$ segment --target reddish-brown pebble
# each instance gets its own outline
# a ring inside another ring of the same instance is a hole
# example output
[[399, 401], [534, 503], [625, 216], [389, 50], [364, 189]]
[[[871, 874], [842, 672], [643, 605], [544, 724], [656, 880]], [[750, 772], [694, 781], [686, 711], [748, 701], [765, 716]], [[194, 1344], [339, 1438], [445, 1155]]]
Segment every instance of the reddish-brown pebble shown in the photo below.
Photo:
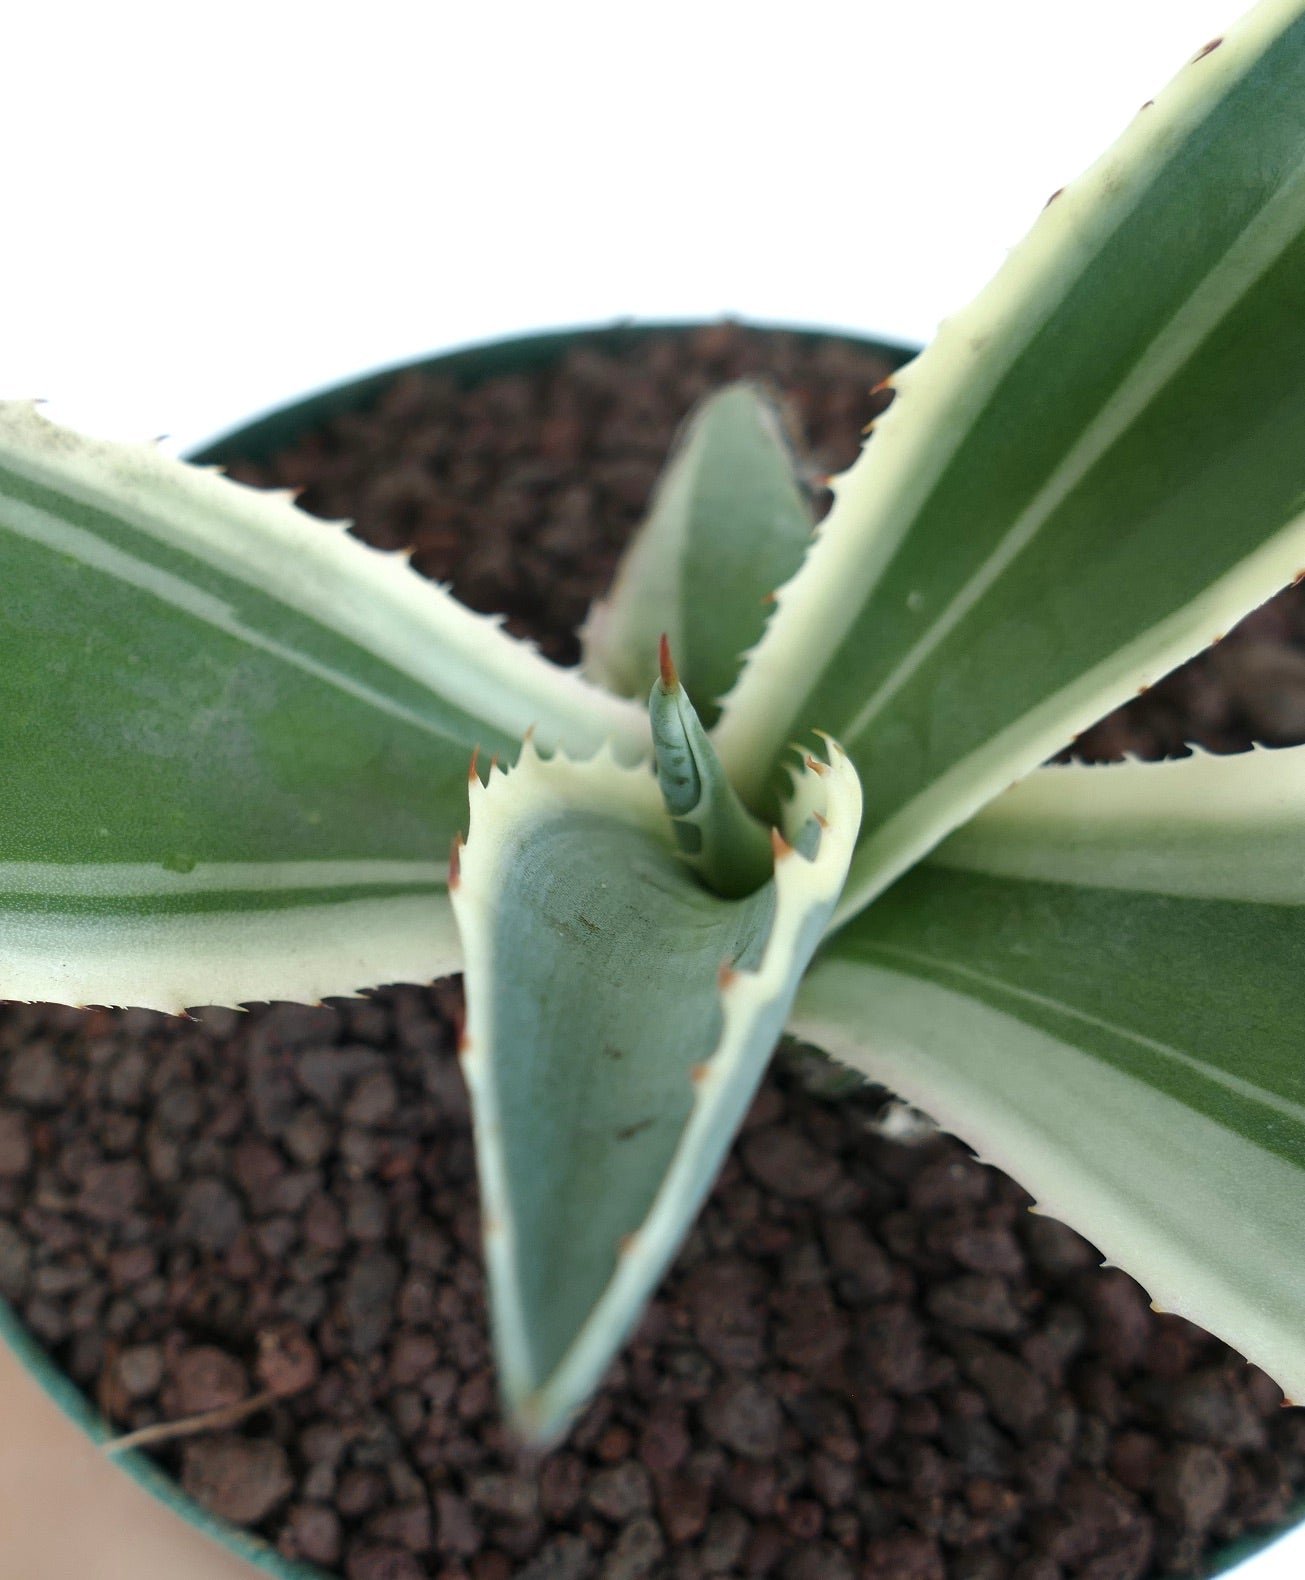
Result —
[[197, 1346], [181, 1353], [171, 1364], [164, 1391], [164, 1406], [169, 1416], [186, 1417], [224, 1408], [245, 1399], [249, 1391], [249, 1379], [245, 1367], [238, 1358], [214, 1346]]
[[773, 1455], [778, 1448], [782, 1417], [778, 1403], [761, 1382], [752, 1379], [736, 1378], [722, 1383], [712, 1394], [702, 1409], [702, 1418], [705, 1428], [714, 1439], [747, 1458], [761, 1459]]
[[753, 1130], [743, 1138], [741, 1155], [747, 1169], [761, 1185], [783, 1199], [798, 1201], [814, 1200], [831, 1189], [840, 1177], [841, 1170], [837, 1159], [815, 1147], [799, 1132], [787, 1126], [772, 1125]]
[[318, 1352], [307, 1332], [299, 1323], [282, 1322], [265, 1326], [259, 1331], [256, 1370], [262, 1387], [282, 1397], [291, 1397], [314, 1385], [320, 1373], [320, 1360]]
[[469, 1557], [478, 1551], [483, 1540], [483, 1532], [466, 1500], [451, 1491], [442, 1489], [435, 1493], [435, 1525], [436, 1545], [439, 1551], [454, 1556]]
[[26, 1173], [32, 1161], [32, 1149], [27, 1119], [20, 1111], [0, 1109], [0, 1179], [15, 1179]]
[[410, 1552], [398, 1547], [365, 1542], [351, 1548], [345, 1567], [346, 1580], [427, 1580], [426, 1571], [420, 1561]]
[[341, 1527], [339, 1517], [334, 1509], [318, 1504], [306, 1503], [295, 1505], [287, 1511], [285, 1528], [278, 1545], [283, 1556], [325, 1566], [333, 1566], [338, 1563], [341, 1549]]
[[186, 1493], [214, 1514], [240, 1524], [254, 1524], [266, 1518], [293, 1490], [294, 1482], [285, 1450], [278, 1444], [265, 1439], [248, 1439], [233, 1435], [220, 1435], [187, 1442], [183, 1447], [181, 1485]]

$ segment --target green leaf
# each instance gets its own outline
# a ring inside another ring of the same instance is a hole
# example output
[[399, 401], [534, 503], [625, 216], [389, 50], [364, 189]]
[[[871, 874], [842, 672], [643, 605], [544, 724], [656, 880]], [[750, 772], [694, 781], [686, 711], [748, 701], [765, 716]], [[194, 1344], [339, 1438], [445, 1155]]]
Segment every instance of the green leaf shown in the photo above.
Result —
[[1305, 566], [1305, 116], [1305, 18], [1300, 0], [1268, 0], [1181, 73], [1098, 164], [1058, 195], [975, 304], [944, 324], [934, 345], [893, 380], [898, 394], [854, 469], [837, 483], [834, 507], [727, 703], [715, 737], [728, 772], [750, 805], [765, 811], [768, 778], [788, 737], [816, 721], [843, 741], [867, 786], [863, 837], [839, 914], [844, 919], [1007, 785], [1064, 746], [1074, 734], [1215, 638]]
[[1305, 1017], [1300, 990], [1305, 924], [1305, 749], [1152, 765], [1044, 770], [996, 802], [834, 938], [802, 990], [793, 1023], [800, 1034], [902, 1093], [1005, 1169], [1144, 1284], [1158, 1304], [1210, 1328], [1272, 1374], [1294, 1398], [1305, 1394], [1305, 1259], [1300, 1255], [1305, 1206]]
[[606, 755], [584, 763], [538, 759], [528, 746], [515, 769], [472, 791], [470, 836], [452, 898], [466, 958], [467, 1027], [463, 1063], [473, 1101], [492, 1310], [501, 1387], [520, 1430], [537, 1441], [554, 1440], [591, 1393], [675, 1253], [712, 1183], [780, 1034], [794, 991], [838, 896], [858, 826], [860, 798], [855, 774], [838, 748], [797, 776], [783, 819], [793, 850], [781, 842], [773, 880], [745, 900], [725, 900], [707, 891], [678, 859], [655, 783], [648, 771], [619, 769]]
[[929, 855], [929, 865], [1023, 879], [1210, 899], [1233, 899], [1293, 906], [1305, 903], [1305, 747], [1218, 756], [1199, 752], [1181, 760], [1103, 767], [1073, 766], [1042, 769], [1000, 796]]
[[465, 820], [467, 763], [474, 744], [510, 755], [531, 723], [543, 740], [589, 751], [613, 734], [631, 758], [648, 748], [642, 713], [555, 669], [410, 571], [402, 556], [383, 556], [273, 497], [169, 460], [153, 449], [98, 443], [52, 426], [25, 405], [0, 406], [0, 617], [5, 659], [0, 676], [0, 996], [163, 1008], [345, 993], [384, 981], [430, 979], [458, 963], [445, 890], [448, 841]]
[[621, 561], [611, 593], [593, 607], [583, 633], [585, 672], [622, 695], [643, 698], [657, 674], [659, 636], [668, 635], [687, 691], [708, 727], [719, 716], [718, 699], [735, 683], [743, 653], [760, 638], [769, 613], [768, 596], [797, 569], [811, 542], [812, 510], [798, 480], [796, 464], [779, 409], [761, 387], [740, 383], [710, 397], [685, 421], [659, 484], [649, 515]]

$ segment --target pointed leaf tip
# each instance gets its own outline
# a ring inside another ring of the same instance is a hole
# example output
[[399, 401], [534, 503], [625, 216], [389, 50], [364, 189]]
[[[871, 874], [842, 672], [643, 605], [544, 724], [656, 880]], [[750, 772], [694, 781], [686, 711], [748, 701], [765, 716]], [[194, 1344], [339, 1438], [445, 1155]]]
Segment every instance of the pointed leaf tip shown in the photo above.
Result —
[[787, 841], [777, 827], [772, 827], [770, 833], [771, 850], [774, 860], [777, 864], [787, 857], [792, 855], [794, 847]]
[[679, 687], [679, 678], [671, 655], [667, 633], [662, 633], [659, 642], [659, 666], [661, 682], [664, 688], [669, 692]]
[[478, 760], [480, 747], [478, 742], [474, 747], [470, 760], [468, 770], [468, 783], [479, 783], [478, 766]]

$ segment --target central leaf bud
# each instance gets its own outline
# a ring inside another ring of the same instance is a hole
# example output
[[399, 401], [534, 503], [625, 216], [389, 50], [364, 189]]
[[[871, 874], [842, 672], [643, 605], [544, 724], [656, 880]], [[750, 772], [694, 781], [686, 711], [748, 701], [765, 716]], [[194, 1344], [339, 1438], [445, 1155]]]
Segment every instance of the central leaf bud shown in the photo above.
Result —
[[749, 813], [728, 781], [722, 765], [675, 670], [665, 634], [660, 643], [660, 674], [650, 690], [649, 709], [657, 778], [681, 857], [711, 890], [728, 899], [742, 898], [758, 890], [772, 875], [772, 843], [769, 829]]

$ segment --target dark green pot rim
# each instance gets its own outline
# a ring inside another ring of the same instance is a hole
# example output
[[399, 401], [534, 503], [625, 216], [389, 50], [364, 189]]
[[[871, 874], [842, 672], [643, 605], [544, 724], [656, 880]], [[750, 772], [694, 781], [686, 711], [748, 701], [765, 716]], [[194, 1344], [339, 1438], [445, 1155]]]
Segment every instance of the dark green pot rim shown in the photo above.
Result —
[[[620, 321], [573, 326], [524, 335], [480, 341], [413, 360], [385, 365], [342, 383], [327, 385], [267, 411], [188, 450], [187, 458], [200, 464], [222, 464], [238, 457], [261, 462], [295, 442], [305, 432], [340, 415], [369, 408], [396, 377], [410, 373], [436, 373], [454, 379], [462, 388], [470, 388], [500, 374], [528, 372], [557, 361], [577, 341], [617, 357], [649, 338], [665, 334], [690, 333], [708, 326], [704, 320]], [[899, 366], [915, 355], [919, 347], [830, 327], [731, 319], [745, 329], [790, 334], [809, 342], [851, 341]]]
[[[655, 335], [696, 332], [713, 320], [624, 321], [581, 325], [481, 341], [376, 368], [344, 381], [319, 388], [254, 416], [189, 450], [185, 458], [197, 464], [222, 465], [239, 458], [262, 462], [297, 441], [304, 433], [340, 415], [368, 410], [397, 377], [411, 373], [439, 373], [467, 389], [498, 375], [531, 371], [557, 360], [578, 341], [616, 357]], [[260, 1539], [212, 1515], [193, 1500], [143, 1452], [131, 1452], [115, 1461], [135, 1480], [193, 1527], [275, 1580], [338, 1580], [319, 1569], [286, 1559]], [[79, 1388], [58, 1369], [7, 1304], [0, 1299], [0, 1338], [55, 1404], [96, 1443], [108, 1442], [115, 1434]], [[809, 342], [850, 341], [899, 367], [916, 354], [918, 347], [835, 327], [733, 319], [744, 329], [791, 334]], [[1208, 1575], [1221, 1574], [1272, 1544], [1305, 1519], [1305, 1501], [1282, 1526], [1245, 1536], [1216, 1553]]]

